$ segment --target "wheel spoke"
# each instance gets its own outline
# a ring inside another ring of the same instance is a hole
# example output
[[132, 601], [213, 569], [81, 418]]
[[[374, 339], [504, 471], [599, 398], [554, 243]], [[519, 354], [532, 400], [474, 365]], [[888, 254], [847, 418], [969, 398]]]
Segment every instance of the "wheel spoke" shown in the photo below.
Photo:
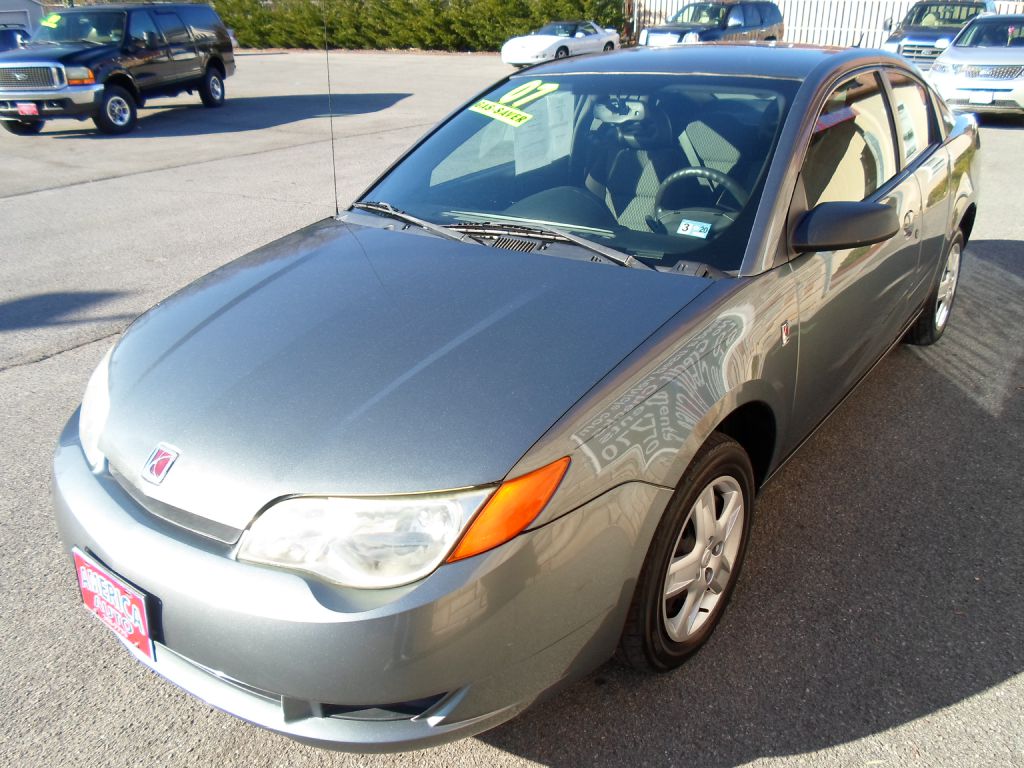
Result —
[[691, 512], [693, 519], [698, 549], [703, 548], [714, 537], [716, 530], [716, 518], [714, 489], [713, 484], [709, 484], [700, 495], [694, 504]]
[[700, 568], [700, 550], [695, 548], [692, 552], [673, 560], [669, 567], [665, 582], [664, 597], [668, 599], [682, 592], [698, 579]]
[[743, 499], [741, 490], [729, 491], [726, 495], [724, 509], [721, 517], [716, 524], [718, 540], [724, 544], [728, 542], [734, 533], [737, 523], [740, 522], [743, 511]]
[[668, 619], [667, 623], [670, 634], [678, 643], [685, 640], [692, 632], [700, 614], [700, 608], [705, 591], [703, 588], [693, 588], [688, 591], [682, 608], [676, 616]]

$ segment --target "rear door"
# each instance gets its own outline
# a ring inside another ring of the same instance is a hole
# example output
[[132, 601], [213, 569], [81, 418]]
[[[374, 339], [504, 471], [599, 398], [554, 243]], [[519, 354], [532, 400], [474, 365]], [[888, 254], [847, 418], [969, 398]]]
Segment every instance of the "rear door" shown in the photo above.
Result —
[[866, 200], [895, 206], [902, 227], [891, 240], [865, 247], [795, 255], [791, 259], [799, 299], [799, 371], [794, 403], [794, 435], [804, 435], [814, 428], [898, 338], [910, 316], [909, 296], [918, 262], [921, 241], [918, 221], [922, 201], [916, 176], [900, 168], [894, 121], [880, 72], [869, 70], [839, 82], [822, 107], [801, 163], [801, 172], [790, 215], [790, 228], [809, 210], [821, 202]]
[[202, 74], [200, 58], [189, 30], [179, 15], [172, 11], [157, 10], [153, 14], [160, 30], [167, 42], [169, 55], [172, 63], [171, 72], [173, 80], [180, 81], [200, 78]]

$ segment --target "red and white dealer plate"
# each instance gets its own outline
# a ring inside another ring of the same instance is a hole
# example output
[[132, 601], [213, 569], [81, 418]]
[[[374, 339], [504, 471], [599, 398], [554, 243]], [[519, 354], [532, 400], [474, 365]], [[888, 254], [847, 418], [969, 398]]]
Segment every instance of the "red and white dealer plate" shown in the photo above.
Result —
[[73, 548], [72, 552], [82, 597], [86, 607], [93, 613], [126, 644], [151, 660], [155, 658], [146, 606], [145, 595], [119, 578], [80, 550]]

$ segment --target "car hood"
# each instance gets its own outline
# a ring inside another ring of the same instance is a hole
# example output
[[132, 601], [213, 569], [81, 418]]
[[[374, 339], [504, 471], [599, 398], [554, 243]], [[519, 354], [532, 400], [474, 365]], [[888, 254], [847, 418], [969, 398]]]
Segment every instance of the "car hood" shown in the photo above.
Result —
[[525, 50], [542, 50], [558, 43], [564, 43], [570, 40], [570, 38], [553, 35], [528, 35], [510, 39], [503, 47], [507, 48]]
[[887, 42], [894, 43], [910, 42], [923, 43], [933, 43], [941, 39], [952, 40], [959, 31], [960, 27], [931, 27], [912, 26], [898, 29], [888, 38]]
[[952, 63], [959, 64], [1016, 65], [1024, 65], [1024, 48], [994, 47], [950, 47], [939, 57], [939, 61], [948, 64]]
[[58, 63], [66, 65], [87, 66], [96, 61], [108, 59], [119, 50], [117, 45], [96, 45], [85, 43], [68, 43], [56, 45], [30, 43], [29, 46], [0, 53], [0, 63], [23, 64], [27, 65], [35, 62]]
[[[99, 445], [122, 478], [155, 500], [240, 530], [272, 499], [295, 493], [380, 494], [452, 489], [500, 481], [537, 439], [589, 389], [648, 336], [712, 283], [708, 280], [453, 242], [430, 236], [343, 224], [329, 220], [300, 231], [217, 270], [148, 312], [129, 328], [112, 356], [109, 369], [110, 413]], [[159, 442], [170, 445], [181, 454], [159, 486], [141, 480], [141, 470]]]

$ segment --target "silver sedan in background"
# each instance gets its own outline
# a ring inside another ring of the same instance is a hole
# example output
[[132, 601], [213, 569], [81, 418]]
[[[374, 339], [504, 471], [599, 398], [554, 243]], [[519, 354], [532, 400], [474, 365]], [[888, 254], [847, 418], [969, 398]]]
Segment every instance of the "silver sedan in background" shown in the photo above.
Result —
[[589, 672], [615, 654], [643, 671], [672, 671], [703, 645], [718, 623], [740, 575], [758, 491], [894, 344], [934, 344], [949, 324], [962, 259], [977, 212], [977, 125], [967, 116], [955, 119], [910, 65], [896, 56], [871, 51], [712, 45], [638, 50], [543, 65], [504, 80], [441, 123], [341, 215], [305, 228], [219, 269], [142, 315], [102, 360], [59, 441], [53, 466], [57, 520], [85, 605], [147, 666], [216, 707], [308, 743], [348, 750], [403, 750], [468, 736], [511, 718], [542, 695]]
[[986, 14], [974, 18], [957, 36], [928, 72], [928, 77], [952, 109], [979, 113], [1024, 115], [1024, 15], [1002, 15]]

